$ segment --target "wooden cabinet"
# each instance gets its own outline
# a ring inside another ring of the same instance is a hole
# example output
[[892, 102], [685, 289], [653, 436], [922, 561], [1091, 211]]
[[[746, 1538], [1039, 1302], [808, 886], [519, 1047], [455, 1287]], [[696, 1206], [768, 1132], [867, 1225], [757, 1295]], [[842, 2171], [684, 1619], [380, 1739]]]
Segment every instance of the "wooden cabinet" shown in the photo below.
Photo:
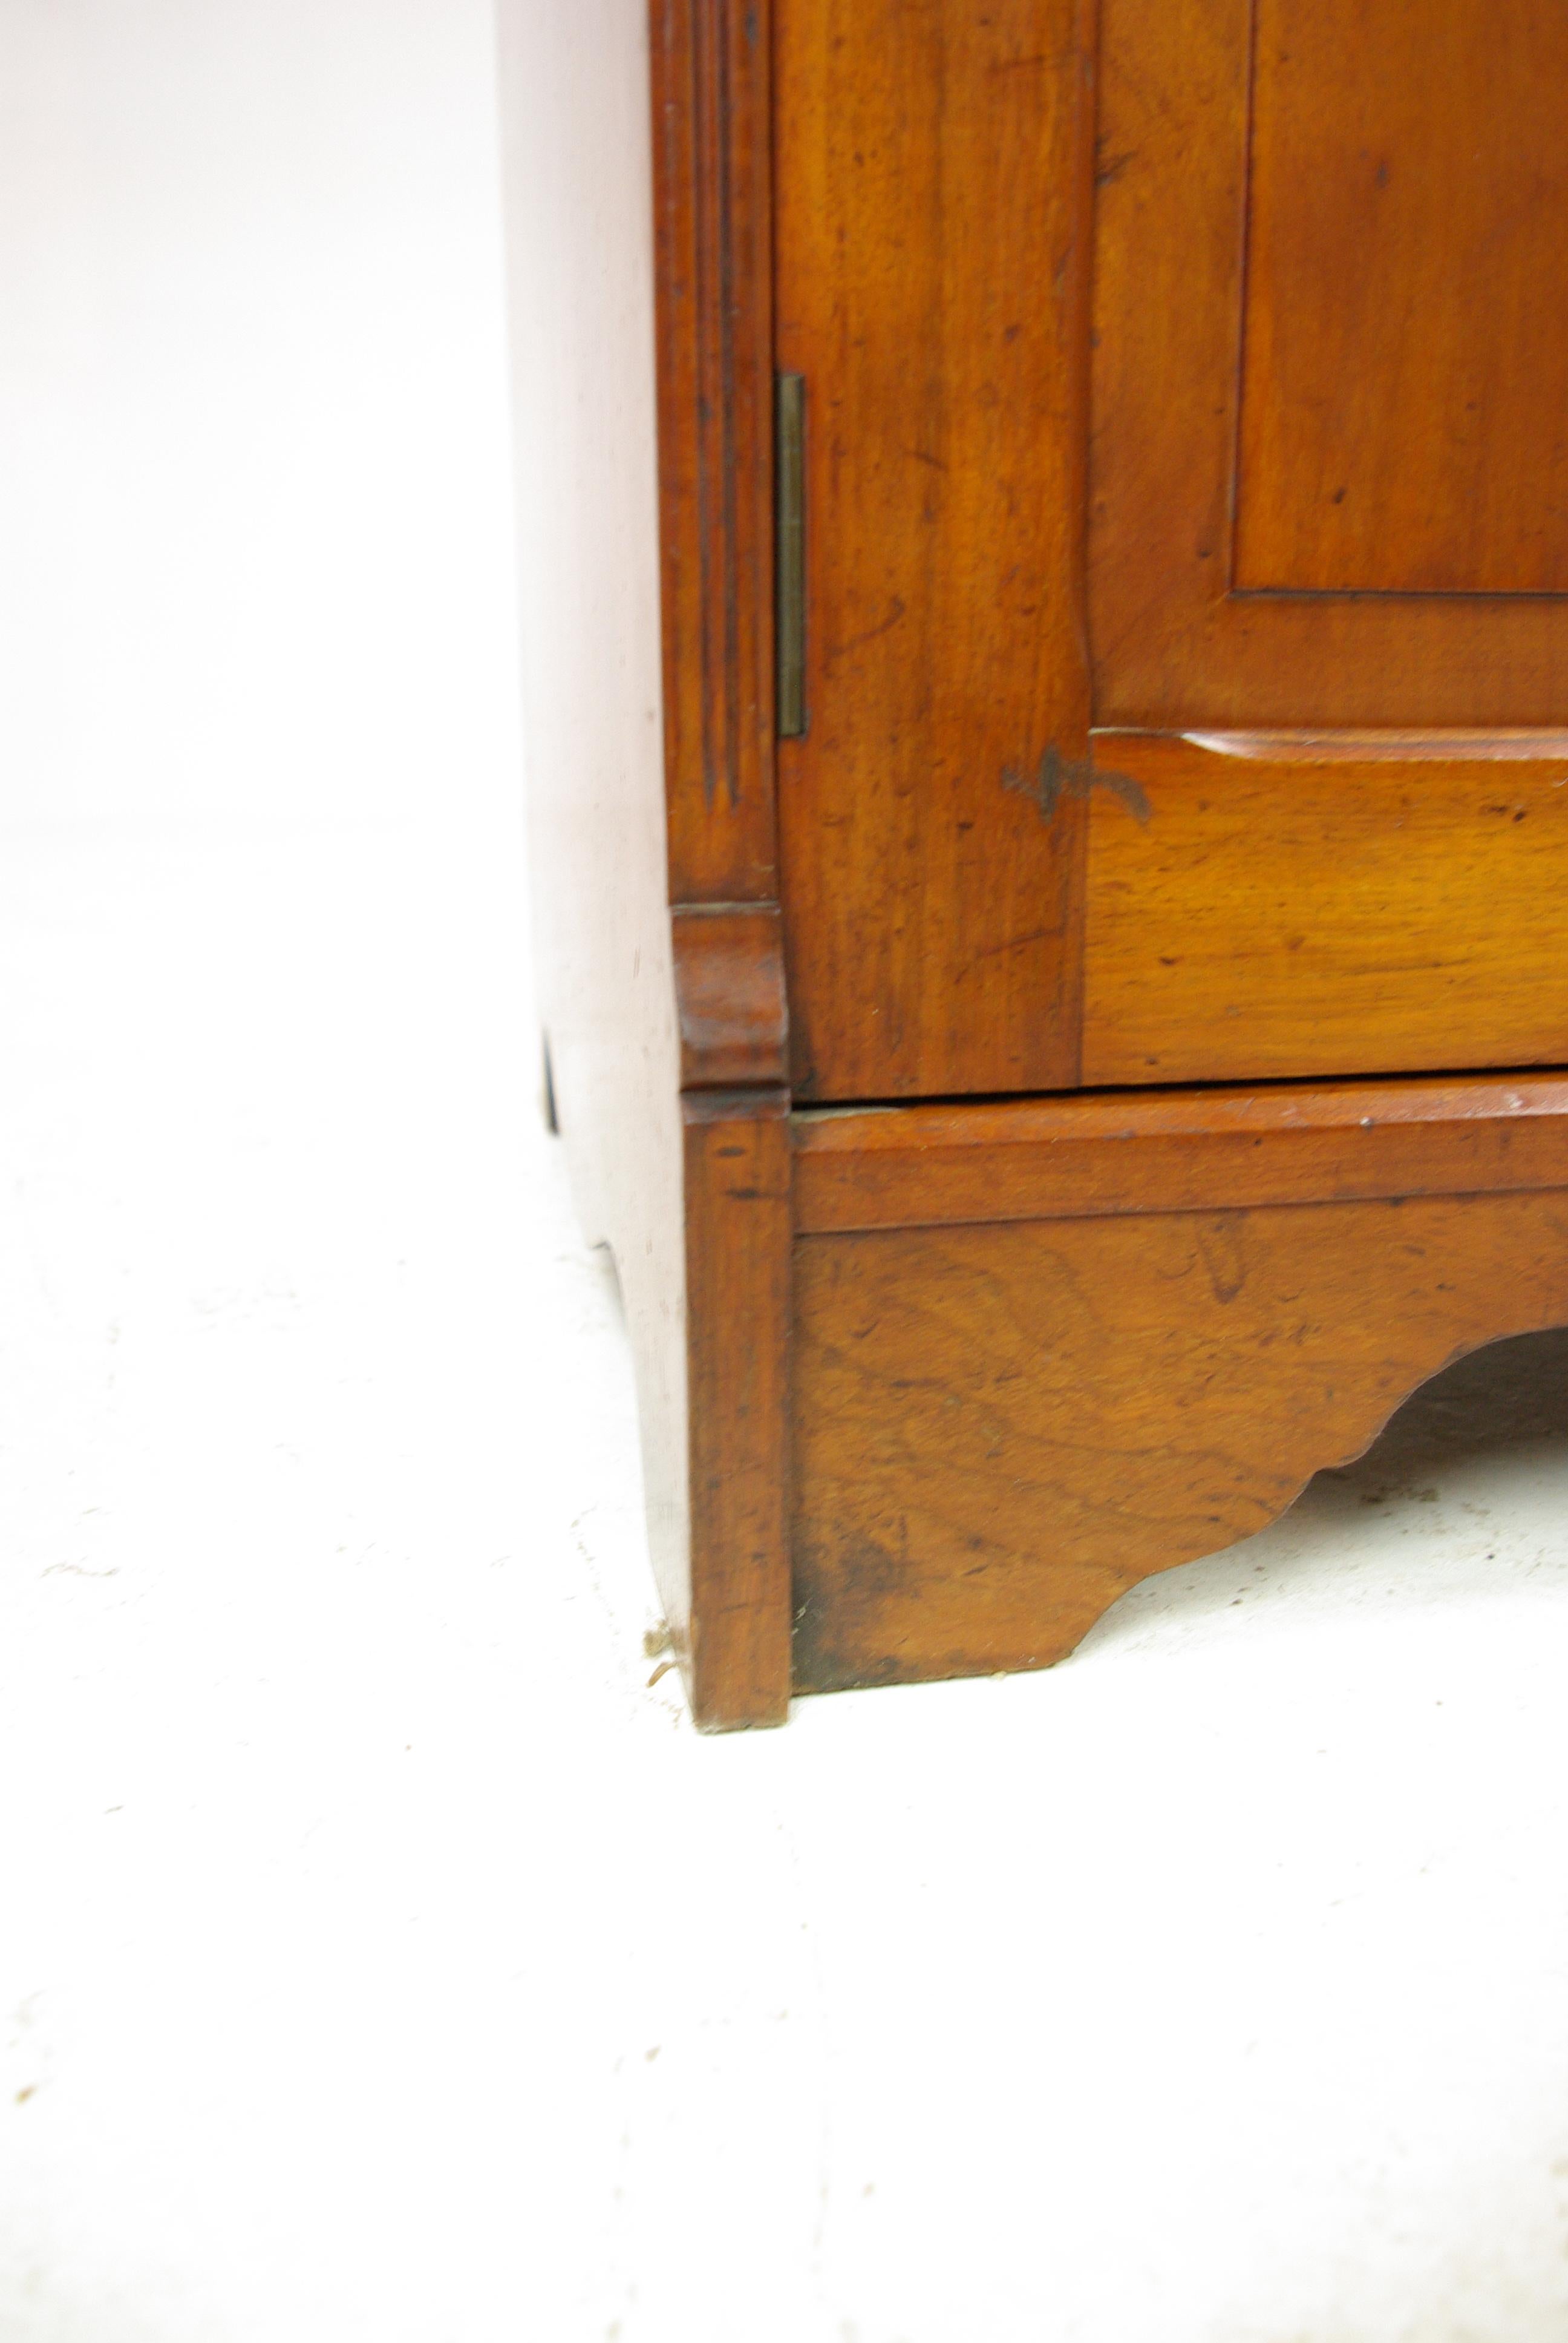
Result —
[[638, 1363], [655, 1565], [700, 1723], [777, 1720], [791, 1691], [1050, 1663], [1137, 1576], [1220, 1546], [1280, 1512], [1312, 1471], [1357, 1453], [1407, 1392], [1462, 1349], [1568, 1316], [1568, 587], [1567, 17], [1514, 0], [646, 0], [502, 1], [502, 25], [538, 953], [555, 1095], [588, 1226], [615, 1247]]

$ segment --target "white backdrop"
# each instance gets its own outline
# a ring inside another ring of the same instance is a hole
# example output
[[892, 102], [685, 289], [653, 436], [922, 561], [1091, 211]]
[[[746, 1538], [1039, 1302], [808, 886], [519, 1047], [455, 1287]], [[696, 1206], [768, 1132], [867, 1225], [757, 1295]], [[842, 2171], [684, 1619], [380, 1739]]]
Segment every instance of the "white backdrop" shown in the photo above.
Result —
[[4, 0], [0, 35], [0, 820], [57, 822], [401, 820], [443, 809], [457, 818], [518, 798], [514, 629], [491, 11], [486, 0]]

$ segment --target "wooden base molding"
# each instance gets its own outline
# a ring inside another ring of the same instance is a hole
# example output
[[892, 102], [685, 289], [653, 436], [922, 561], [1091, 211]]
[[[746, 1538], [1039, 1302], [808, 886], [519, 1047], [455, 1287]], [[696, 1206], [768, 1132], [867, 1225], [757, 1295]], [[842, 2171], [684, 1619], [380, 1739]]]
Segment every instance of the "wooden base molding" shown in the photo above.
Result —
[[1276, 1518], [1315, 1472], [1362, 1453], [1403, 1398], [1458, 1355], [1492, 1340], [1568, 1322], [1568, 1083], [1556, 1077], [1091, 1099], [804, 1121], [798, 1126], [795, 1299], [795, 1683], [803, 1691], [1046, 1665], [1066, 1654], [1122, 1591], [1145, 1575], [1221, 1549]]
[[781, 1721], [795, 1693], [1045, 1666], [1064, 1656], [1129, 1585], [1247, 1536], [1285, 1511], [1312, 1473], [1360, 1454], [1406, 1396], [1460, 1354], [1497, 1339], [1568, 1322], [1568, 1077], [1528, 1076], [1073, 1097], [982, 1106], [794, 1113], [781, 1087], [689, 1092], [681, 1102], [684, 1259], [661, 1302], [649, 1295], [633, 1222], [611, 1234], [638, 1306], [628, 1312], [645, 1391], [681, 1390], [684, 1458], [648, 1456], [650, 1486], [679, 1483], [686, 1546], [669, 1608], [699, 1724], [711, 1730]]
[[796, 1683], [802, 1691], [1045, 1666], [1067, 1654], [1116, 1598], [1141, 1578], [1242, 1539], [1283, 1513], [1314, 1473], [1361, 1454], [1402, 1400], [1449, 1362], [1479, 1344], [1568, 1319], [1568, 1192], [1553, 1192], [884, 1232], [802, 1242], [798, 1258]]

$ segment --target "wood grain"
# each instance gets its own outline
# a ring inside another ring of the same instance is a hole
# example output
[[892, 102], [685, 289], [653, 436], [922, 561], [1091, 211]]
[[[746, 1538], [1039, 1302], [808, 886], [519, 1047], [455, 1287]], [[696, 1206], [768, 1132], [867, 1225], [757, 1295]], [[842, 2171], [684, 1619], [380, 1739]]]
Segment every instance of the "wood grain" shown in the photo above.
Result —
[[678, 907], [673, 912], [674, 977], [680, 1041], [682, 1089], [730, 1088], [749, 1084], [779, 1085], [787, 1080], [788, 1019], [781, 918], [777, 905]]
[[1568, 326], [1557, 290], [1568, 235], [1568, 146], [1563, 138], [1563, 100], [1568, 85], [1568, 10], [1466, 0], [1418, 7], [1395, 0], [1256, 0], [1235, 567], [1237, 588], [1409, 593], [1562, 593], [1568, 585]]
[[[664, 701], [668, 769], [670, 899], [676, 902], [771, 900], [778, 897], [774, 739], [770, 40], [766, 0], [649, 0], [657, 255]], [[591, 209], [578, 225], [587, 259]]]
[[[1338, 348], [1362, 336], [1369, 382], [1389, 382], [1408, 349], [1438, 359], [1443, 327], [1412, 327], [1411, 299], [1429, 272], [1493, 266], [1506, 303], [1508, 340], [1487, 358], [1498, 377], [1523, 372], [1547, 339], [1553, 352], [1541, 396], [1554, 436], [1504, 453], [1490, 433], [1483, 464], [1506, 498], [1506, 480], [1532, 468], [1544, 527], [1560, 477], [1560, 437], [1551, 385], [1568, 367], [1568, 315], [1531, 228], [1490, 206], [1422, 260], [1399, 298], [1373, 317], [1359, 306], [1369, 255], [1351, 198], [1314, 181], [1286, 281], [1264, 278], [1243, 301], [1249, 226], [1248, 150], [1251, 0], [1102, 0], [1099, 178], [1095, 230], [1093, 420], [1088, 581], [1097, 723], [1107, 726], [1181, 729], [1326, 727], [1554, 726], [1568, 709], [1568, 599], [1547, 595], [1232, 594], [1230, 573], [1244, 310], [1249, 338], [1260, 332], [1263, 303], [1302, 304]], [[1421, 471], [1470, 393], [1456, 349], [1443, 376], [1411, 374], [1399, 407], [1372, 433], [1368, 451], [1407, 435], [1412, 452], [1400, 495], [1370, 520], [1383, 576], [1418, 578], [1431, 552], [1422, 498], [1440, 518], [1465, 492], [1467, 458], [1450, 448], [1433, 471]], [[1442, 151], [1469, 140], [1489, 150], [1511, 132], [1494, 117], [1495, 77], [1446, 84], [1429, 131]], [[1488, 38], [1506, 13], [1519, 39], [1550, 60], [1562, 38], [1554, 11], [1490, 11]], [[1442, 45], [1473, 0], [1445, 0], [1442, 8], [1405, 10], [1412, 37]], [[1368, 418], [1341, 369], [1324, 431], [1361, 430]], [[1374, 86], [1362, 100], [1341, 82], [1323, 103], [1397, 106], [1397, 97]], [[1386, 15], [1385, 0], [1355, 1], [1368, 29]], [[1473, 229], [1492, 237], [1490, 263], [1467, 242]], [[1490, 540], [1486, 487], [1474, 526]], [[1540, 199], [1551, 215], [1560, 163]], [[1275, 484], [1298, 499], [1305, 474]]]
[[1068, 1654], [1116, 1596], [1142, 1576], [1231, 1544], [1283, 1512], [1313, 1472], [1358, 1455], [1408, 1393], [1467, 1348], [1568, 1320], [1568, 1191], [1144, 1215], [802, 1239], [797, 1247], [795, 1644], [797, 1688], [814, 1690], [1046, 1665]]
[[[1559, 1055], [1568, 990], [1555, 970], [1568, 742], [1521, 737], [1568, 720], [1568, 603], [1550, 594], [1232, 593], [1229, 575], [1236, 448], [1253, 468], [1244, 521], [1261, 564], [1341, 560], [1318, 478], [1334, 447], [1291, 437], [1318, 357], [1259, 336], [1241, 415], [1251, 0], [1106, 0], [1098, 235], [1089, 236], [1095, 18], [1080, 0], [576, 0], [573, 8], [501, 8], [538, 969], [560, 1121], [588, 1232], [614, 1245], [637, 1367], [655, 1569], [701, 1725], [778, 1722], [795, 1661], [808, 1687], [1046, 1662], [1133, 1578], [1245, 1534], [1366, 1440], [1402, 1394], [1463, 1347], [1568, 1317], [1568, 1077], [1530, 1072], [963, 1101], [964, 1094], [1070, 1091], [1079, 1081], [1087, 879], [1091, 1078], [1101, 1081]], [[1381, 414], [1354, 426], [1388, 577], [1555, 578], [1557, 506], [1527, 511], [1533, 447], [1503, 451], [1491, 504], [1452, 420], [1471, 325], [1452, 311], [1422, 320], [1411, 345], [1446, 365], [1397, 448]], [[1367, 383], [1399, 376], [1401, 320], [1350, 308], [1355, 203], [1304, 204], [1299, 91], [1266, 98], [1253, 326], [1296, 289], [1348, 338], [1376, 333]], [[774, 752], [771, 393], [776, 362], [807, 377], [808, 737]], [[1554, 426], [1563, 309], [1522, 315], [1543, 266], [1531, 224], [1488, 284], [1486, 397]], [[1485, 129], [1520, 61], [1505, 48], [1493, 75], [1433, 85], [1446, 139]], [[1486, 187], [1490, 234], [1535, 170], [1550, 213], [1559, 178], [1531, 97], [1519, 176]], [[1085, 579], [1091, 246], [1097, 246], [1091, 586]], [[1390, 144], [1390, 234], [1423, 184], [1404, 132]], [[1090, 618], [1101, 724], [1188, 730], [1193, 740], [1091, 741]], [[1392, 0], [1324, 0], [1369, 42]], [[855, 1108], [791, 1117], [787, 1070], [803, 1095]], [[1475, 0], [1443, 0], [1445, 56]]]
[[796, 1226], [801, 1235], [948, 1224], [1568, 1186], [1568, 1076], [1533, 1074], [1503, 1080], [1477, 1077], [1244, 1089], [1143, 1091], [1036, 1101], [799, 1112], [794, 1121]]
[[1100, 735], [1095, 752], [1136, 781], [1148, 814], [1141, 823], [1107, 793], [1091, 804], [1085, 926], [1084, 1081], [1091, 1084], [1256, 1080], [1402, 1070], [1568, 1063], [1568, 958], [1563, 950], [1568, 872], [1568, 743], [1552, 738], [1533, 759], [1526, 741], [1452, 743], [1440, 736], [1374, 756], [1333, 743]]
[[791, 1233], [788, 1095], [781, 1089], [690, 1094], [683, 1100], [691, 1515], [691, 1602], [682, 1648], [695, 1719], [704, 1731], [779, 1724], [787, 1717], [790, 1684], [790, 1628], [789, 1413]]
[[1092, 34], [1091, 0], [993, 0], [986, 8], [940, 0], [775, 0], [778, 364], [807, 378], [808, 736], [779, 749], [796, 1091], [822, 1099], [1058, 1087], [1077, 1080], [1080, 899], [1089, 705], [1082, 591]]

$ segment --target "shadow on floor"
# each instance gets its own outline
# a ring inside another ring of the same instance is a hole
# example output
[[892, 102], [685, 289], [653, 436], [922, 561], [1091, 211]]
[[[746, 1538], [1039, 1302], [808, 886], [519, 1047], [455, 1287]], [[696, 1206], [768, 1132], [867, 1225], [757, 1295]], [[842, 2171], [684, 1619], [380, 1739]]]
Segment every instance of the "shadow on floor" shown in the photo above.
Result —
[[1417, 1464], [1437, 1467], [1483, 1453], [1552, 1439], [1568, 1440], [1568, 1328], [1501, 1340], [1467, 1355], [1422, 1386], [1399, 1410], [1362, 1460], [1319, 1479], [1352, 1480], [1367, 1488], [1382, 1480], [1404, 1477]]
[[1243, 1624], [1252, 1613], [1311, 1608], [1321, 1617], [1376, 1600], [1422, 1607], [1433, 1601], [1499, 1594], [1523, 1576], [1568, 1583], [1568, 1332], [1567, 1329], [1509, 1338], [1474, 1352], [1431, 1379], [1402, 1405], [1365, 1454], [1350, 1464], [1320, 1473], [1282, 1519], [1235, 1546], [1145, 1580], [1124, 1594], [1079, 1646], [1075, 1657], [1101, 1655], [1165, 1629], [1202, 1635]]

